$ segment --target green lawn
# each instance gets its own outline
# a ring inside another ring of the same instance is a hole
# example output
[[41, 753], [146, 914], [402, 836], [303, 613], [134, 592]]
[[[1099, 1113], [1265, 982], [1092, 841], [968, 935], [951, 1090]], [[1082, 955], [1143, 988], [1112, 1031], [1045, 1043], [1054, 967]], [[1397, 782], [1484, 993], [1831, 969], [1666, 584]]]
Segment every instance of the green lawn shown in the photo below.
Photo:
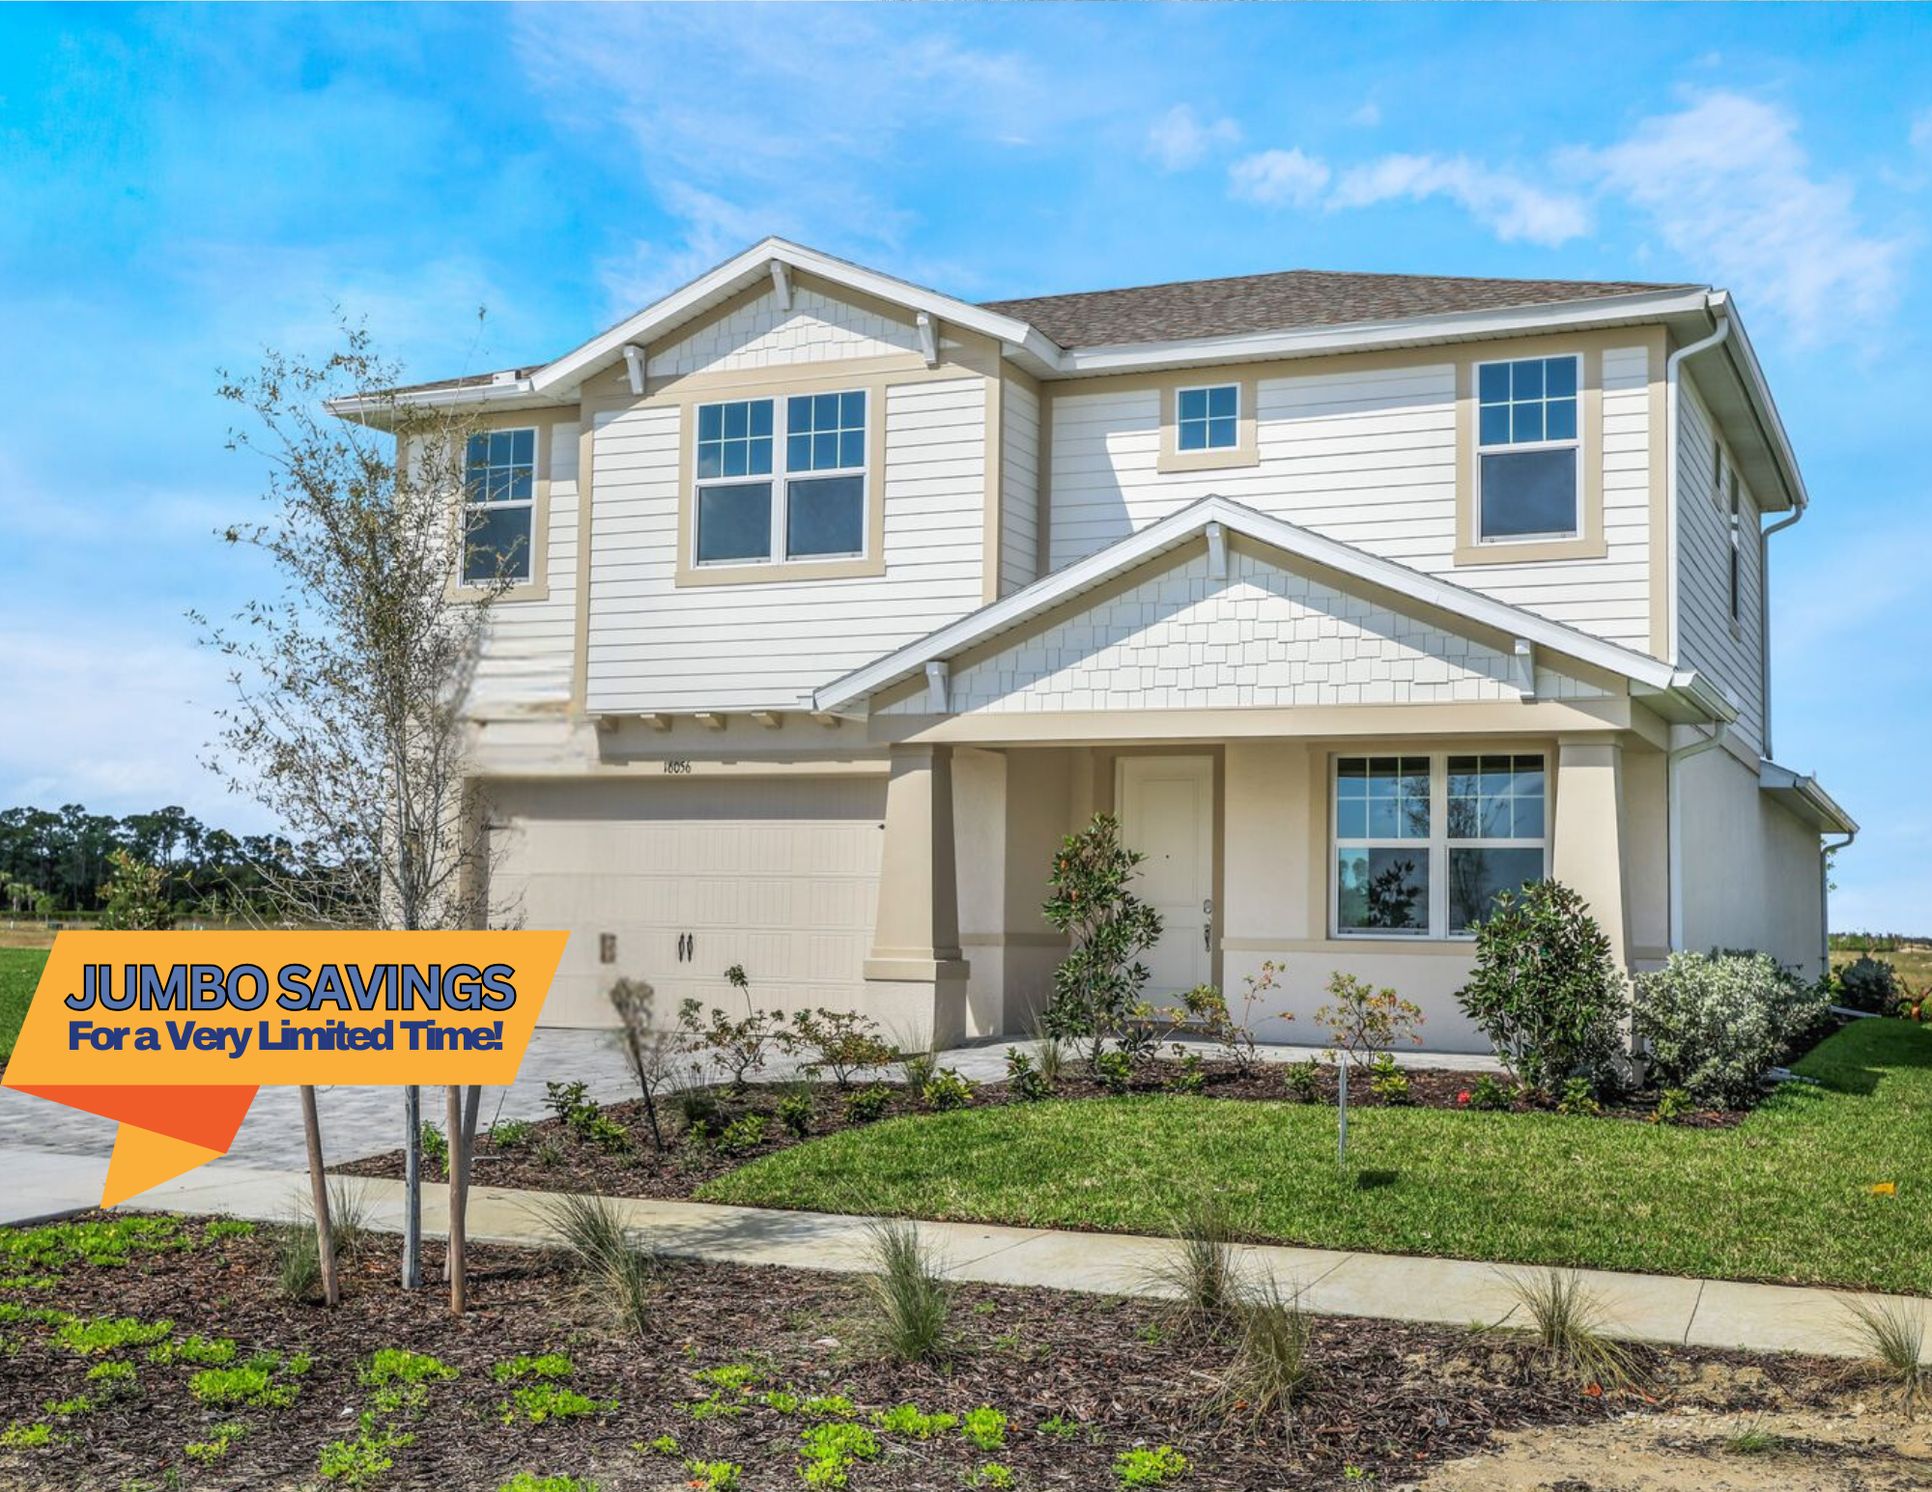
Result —
[[9, 1057], [39, 976], [48, 956], [46, 950], [0, 948], [0, 1062]]
[[[1766, 1280], [1837, 1284], [1932, 1294], [1932, 1032], [1898, 1021], [1857, 1021], [1799, 1064], [1821, 1086], [1785, 1085], [1738, 1129], [1714, 1131], [1549, 1115], [1381, 1108], [1351, 1114], [1351, 1155], [1364, 1183], [1344, 1182], [1336, 1168], [1333, 1108], [1169, 1096], [1003, 1106], [894, 1120], [825, 1137], [766, 1157], [705, 1185], [697, 1195], [711, 1202], [1161, 1233], [1189, 1189], [1213, 1186], [1251, 1237], [1326, 1247]], [[1897, 1196], [1873, 1196], [1870, 1185], [1895, 1180]]]

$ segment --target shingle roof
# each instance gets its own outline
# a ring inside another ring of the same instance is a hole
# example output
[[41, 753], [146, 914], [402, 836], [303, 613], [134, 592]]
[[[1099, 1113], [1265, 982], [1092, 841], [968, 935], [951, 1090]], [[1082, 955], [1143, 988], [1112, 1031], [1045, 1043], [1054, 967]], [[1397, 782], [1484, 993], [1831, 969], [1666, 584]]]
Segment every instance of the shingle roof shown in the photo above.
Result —
[[989, 302], [983, 308], [1025, 320], [1064, 348], [1147, 343], [1516, 307], [1692, 287], [1651, 283], [1497, 279], [1293, 270], [1282, 272]]

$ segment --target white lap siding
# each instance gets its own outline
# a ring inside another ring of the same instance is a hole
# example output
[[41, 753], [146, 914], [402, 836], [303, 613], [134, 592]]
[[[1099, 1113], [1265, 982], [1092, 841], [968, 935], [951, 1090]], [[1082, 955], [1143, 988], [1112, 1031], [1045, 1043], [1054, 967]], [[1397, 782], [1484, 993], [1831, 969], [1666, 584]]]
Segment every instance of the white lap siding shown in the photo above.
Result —
[[1038, 575], [1039, 399], [1026, 384], [1010, 378], [1003, 383], [1000, 480], [1001, 524], [998, 594], [1004, 596], [1032, 582]]
[[1601, 560], [1457, 566], [1456, 372], [1449, 362], [1259, 379], [1256, 386], [1257, 464], [1206, 471], [1159, 473], [1161, 394], [1151, 389], [1081, 393], [1069, 388], [1052, 398], [1050, 562], [1055, 571], [1212, 492], [1628, 646], [1649, 648], [1650, 367], [1646, 349], [1632, 346], [1603, 354], [1603, 494], [1607, 555]]
[[891, 385], [885, 401], [885, 469], [881, 479], [886, 573], [880, 576], [724, 585], [676, 585], [680, 441], [676, 406], [651, 404], [596, 418], [586, 706], [591, 714], [796, 705], [816, 687], [977, 607], [981, 600], [985, 491], [985, 382], [973, 377]]
[[578, 423], [569, 421], [552, 424], [549, 430], [549, 503], [545, 545], [546, 597], [540, 601], [519, 599], [514, 589], [494, 604], [472, 686], [470, 713], [477, 718], [492, 719], [561, 712], [569, 705], [577, 598], [578, 470]]

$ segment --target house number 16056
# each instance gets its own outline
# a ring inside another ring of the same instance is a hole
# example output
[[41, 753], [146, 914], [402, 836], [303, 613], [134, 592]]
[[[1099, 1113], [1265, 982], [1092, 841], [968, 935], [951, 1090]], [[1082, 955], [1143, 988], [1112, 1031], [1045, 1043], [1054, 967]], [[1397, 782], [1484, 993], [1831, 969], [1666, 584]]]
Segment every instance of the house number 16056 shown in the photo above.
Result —
[[687, 759], [669, 759], [663, 762], [663, 772], [668, 775], [689, 775], [692, 770], [692, 762]]

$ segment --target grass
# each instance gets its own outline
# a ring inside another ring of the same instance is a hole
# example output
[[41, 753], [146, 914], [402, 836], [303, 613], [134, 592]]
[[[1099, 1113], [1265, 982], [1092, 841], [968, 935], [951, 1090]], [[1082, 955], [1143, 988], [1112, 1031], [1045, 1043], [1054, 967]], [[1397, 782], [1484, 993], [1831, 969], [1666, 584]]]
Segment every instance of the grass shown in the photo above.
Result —
[[539, 1205], [536, 1212], [564, 1242], [579, 1266], [587, 1293], [601, 1303], [621, 1328], [642, 1339], [650, 1334], [654, 1311], [657, 1262], [655, 1256], [631, 1235], [616, 1204], [602, 1196], [559, 1195]]
[[[1785, 1084], [1736, 1129], [1708, 1130], [1556, 1115], [1378, 1108], [1351, 1113], [1351, 1155], [1357, 1167], [1387, 1174], [1387, 1184], [1365, 1188], [1335, 1166], [1332, 1108], [1167, 1095], [997, 1106], [902, 1118], [823, 1137], [763, 1158], [703, 1186], [700, 1199], [738, 1204], [1165, 1233], [1176, 1200], [1212, 1187], [1241, 1235], [1313, 1246], [1932, 1293], [1932, 1124], [1932, 1032], [1900, 1021], [1857, 1021], [1800, 1061], [1797, 1070], [1816, 1084]], [[1873, 1196], [1871, 1184], [1896, 1181], [1897, 1195]]]
[[1896, 1387], [1908, 1412], [1914, 1413], [1932, 1385], [1932, 1365], [1924, 1361], [1926, 1326], [1924, 1309], [1889, 1301], [1852, 1298], [1844, 1302], [1854, 1324], [1854, 1334], [1864, 1346], [1871, 1367], [1878, 1378]]
[[1528, 1328], [1544, 1358], [1587, 1382], [1619, 1387], [1633, 1380], [1633, 1359], [1626, 1349], [1603, 1334], [1604, 1308], [1575, 1271], [1552, 1270], [1512, 1276], [1509, 1287], [1529, 1324]]
[[7, 1060], [10, 1056], [33, 992], [48, 955], [47, 950], [0, 947], [0, 1062]]
[[886, 1221], [873, 1224], [869, 1249], [874, 1270], [863, 1279], [870, 1310], [866, 1328], [889, 1355], [905, 1362], [933, 1362], [944, 1354], [950, 1317], [951, 1291], [919, 1237], [916, 1228], [904, 1222]]

